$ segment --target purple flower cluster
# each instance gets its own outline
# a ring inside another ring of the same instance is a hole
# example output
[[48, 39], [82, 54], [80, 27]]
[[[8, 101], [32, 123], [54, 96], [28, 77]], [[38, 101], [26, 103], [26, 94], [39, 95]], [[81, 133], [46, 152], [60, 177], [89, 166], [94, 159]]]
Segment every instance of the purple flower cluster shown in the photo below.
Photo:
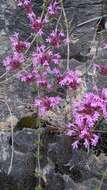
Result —
[[7, 71], [16, 70], [14, 69], [20, 68], [20, 67], [24, 61], [24, 59], [23, 54], [16, 52], [14, 52], [14, 53], [8, 56], [4, 59], [3, 64], [5, 67]]
[[95, 64], [95, 68], [97, 68], [100, 74], [104, 76], [107, 76], [107, 64], [101, 65], [99, 65]]
[[67, 126], [67, 135], [74, 137], [76, 139], [74, 143], [72, 145], [74, 149], [78, 148], [78, 147], [81, 141], [85, 147], [85, 148], [89, 149], [91, 145], [92, 146], [96, 146], [96, 145], [98, 142], [99, 137], [94, 133], [94, 129], [95, 125], [100, 118], [101, 117], [105, 117], [103, 118], [107, 119], [107, 89], [103, 89], [102, 93], [101, 95], [97, 95], [93, 93], [86, 93], [81, 101], [75, 103], [73, 109], [74, 109], [73, 113], [73, 117], [74, 119], [73, 124], [69, 123]]
[[99, 68], [99, 71], [101, 75], [106, 76], [107, 76], [107, 64], [103, 65], [102, 64]]
[[62, 99], [58, 96], [54, 97], [46, 97], [48, 96], [41, 98], [36, 98], [34, 102], [34, 107], [37, 108], [39, 116], [42, 116], [43, 117], [46, 113], [48, 111], [51, 109], [53, 109], [58, 105], [60, 104], [61, 100]]
[[71, 88], [74, 90], [76, 90], [80, 85], [81, 81], [80, 74], [79, 75], [78, 71], [68, 71], [64, 73], [64, 76], [60, 77], [59, 80], [59, 84], [62, 86], [70, 87]]
[[38, 46], [37, 45], [36, 51], [33, 53], [32, 58], [33, 65], [36, 66], [42, 65], [48, 67], [48, 69], [51, 63], [52, 65], [52, 63], [56, 65], [60, 63], [60, 55], [57, 53], [53, 53], [52, 50], [46, 48], [46, 46], [42, 45]]
[[29, 14], [28, 17], [29, 18], [32, 30], [38, 34], [40, 37], [43, 33], [43, 30], [45, 26], [45, 25], [48, 21], [47, 18], [41, 19], [43, 18], [36, 17], [36, 14], [35, 16], [31, 14]]
[[25, 71], [23, 72], [22, 73], [18, 75], [18, 78], [23, 82], [32, 82], [34, 80], [34, 76], [33, 76], [32, 72]]
[[24, 50], [25, 50], [30, 47], [30, 43], [25, 41], [20, 40], [19, 35], [19, 33], [15, 33], [14, 35], [10, 37], [11, 44], [13, 51], [19, 52], [19, 53], [23, 51]]
[[47, 24], [49, 20], [50, 15], [51, 16], [56, 16], [59, 12], [59, 11], [61, 8], [58, 2], [56, 1], [53, 2], [49, 4], [48, 8], [47, 13], [44, 18], [37, 17], [35, 13], [33, 12], [31, 0], [17, 0], [18, 2], [18, 6], [22, 7], [26, 12], [27, 16], [29, 19], [32, 30], [37, 33], [37, 34], [41, 36], [43, 33], [43, 31], [46, 23]]
[[13, 53], [5, 58], [3, 62], [4, 66], [5, 66], [7, 71], [16, 70], [14, 69], [20, 68], [21, 65], [25, 60], [24, 56], [22, 52], [28, 48], [30, 47], [30, 43], [25, 41], [20, 40], [19, 35], [19, 33], [15, 33], [14, 35], [10, 36], [11, 48], [12, 46]]
[[41, 90], [46, 89], [50, 90], [52, 87], [52, 85], [50, 81], [49, 83], [48, 77], [48, 73], [44, 71], [44, 73], [42, 70], [42, 73], [39, 69], [37, 70], [38, 69], [34, 69], [30, 72], [25, 71], [20, 74], [18, 78], [23, 82], [30, 82], [28, 83], [33, 82], [36, 86], [37, 87], [41, 88], [43, 89]]
[[48, 48], [48, 49], [43, 45], [38, 46], [40, 45], [38, 45], [35, 51], [36, 52], [33, 52], [32, 56], [33, 70], [32, 75], [33, 73], [33, 79], [34, 77], [37, 86], [40, 87], [40, 86], [43, 87], [48, 87], [46, 88], [51, 89], [52, 87], [51, 81], [49, 76], [52, 75], [54, 75], [56, 78], [56, 74], [60, 73], [60, 58], [61, 58], [59, 53], [53, 53], [53, 51]]
[[48, 37], [46, 41], [50, 43], [50, 44], [56, 48], [59, 48], [61, 43], [63, 42], [64, 38], [64, 33], [60, 31], [56, 30], [54, 31], [52, 31], [52, 32], [49, 37]]
[[51, 3], [50, 4], [48, 7], [48, 15], [50, 16], [54, 16], [58, 14], [61, 9], [61, 8], [58, 1], [54, 1]]
[[18, 6], [22, 7], [23, 8], [24, 8], [27, 13], [31, 13], [32, 11], [32, 5], [31, 0], [17, 0], [18, 4]]

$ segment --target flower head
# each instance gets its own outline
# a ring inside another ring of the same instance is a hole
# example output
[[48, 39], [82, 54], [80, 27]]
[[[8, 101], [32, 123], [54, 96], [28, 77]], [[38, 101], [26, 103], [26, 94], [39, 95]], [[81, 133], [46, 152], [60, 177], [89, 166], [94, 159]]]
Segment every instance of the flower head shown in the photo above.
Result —
[[73, 149], [78, 149], [79, 141], [78, 140], [73, 143], [72, 144]]
[[[75, 103], [74, 105], [74, 114], [76, 118], [82, 118], [81, 119], [81, 123], [90, 126], [88, 127], [93, 127], [95, 123], [99, 118], [102, 114], [105, 118], [106, 116], [107, 111], [106, 108], [106, 103], [100, 96], [93, 93], [86, 93], [81, 101]], [[76, 111], [77, 114], [75, 114]], [[77, 116], [78, 114], [78, 117]]]
[[26, 49], [30, 47], [30, 43], [25, 41], [21, 41], [19, 37], [19, 33], [15, 33], [14, 35], [10, 37], [11, 45], [12, 45], [12, 49], [18, 52], [21, 52]]
[[59, 64], [60, 60], [60, 55], [58, 53], [54, 54], [50, 49], [45, 49], [47, 48], [43, 45], [39, 46], [38, 45], [36, 50], [32, 55], [32, 61], [34, 66], [42, 65], [43, 66], [48, 67], [51, 66], [49, 65], [53, 63], [55, 64]]
[[36, 18], [34, 19], [35, 18], [31, 19], [31, 26], [34, 32], [36, 32], [41, 36], [43, 33], [44, 23], [42, 19], [40, 18]]
[[59, 48], [61, 43], [64, 39], [64, 33], [57, 30], [55, 30], [55, 32], [54, 30], [46, 40], [48, 42], [56, 48]]
[[90, 144], [90, 142], [86, 139], [84, 139], [84, 143], [83, 143], [86, 149], [89, 150]]
[[104, 43], [103, 46], [104, 49], [107, 49], [107, 43]]
[[56, 16], [54, 15], [58, 14], [59, 10], [61, 10], [61, 8], [58, 2], [56, 1], [55, 1], [51, 3], [50, 4], [48, 7], [48, 15], [51, 16]]
[[81, 80], [79, 74], [77, 72], [73, 71], [69, 71], [68, 73], [67, 71], [59, 82], [60, 85], [62, 86], [66, 86], [72, 88], [74, 90], [76, 90], [80, 85]]
[[61, 102], [61, 98], [57, 96], [55, 97], [47, 97], [47, 96], [43, 98], [36, 98], [34, 102], [34, 108], [35, 106], [38, 110], [39, 116], [44, 116], [48, 110], [49, 112], [49, 110], [54, 108]]
[[91, 139], [91, 144], [92, 146], [96, 146], [98, 142], [99, 138], [98, 135], [94, 134], [93, 135]]
[[102, 94], [101, 94], [103, 99], [107, 101], [107, 88], [103, 88], [102, 90]]
[[15, 69], [19, 68], [24, 61], [24, 59], [23, 54], [16, 52], [14, 52], [14, 53], [10, 55], [5, 58], [3, 63], [6, 68], [7, 71], [15, 70]]
[[100, 74], [106, 76], [107, 76], [107, 64], [103, 65], [101, 65], [99, 69]]
[[40, 37], [44, 32], [43, 31], [45, 26], [48, 22], [48, 17], [47, 16], [43, 17], [45, 18], [37, 17], [33, 11], [27, 15], [29, 19], [32, 30], [38, 34]]
[[[71, 124], [72, 127], [70, 128], [67, 127], [67, 131], [66, 135], [70, 136], [74, 138], [74, 142], [72, 143], [73, 149], [77, 149], [79, 147], [76, 145], [83, 144], [81, 145], [85, 146], [85, 147], [88, 151], [90, 147], [95, 146], [97, 145], [99, 138], [97, 135], [92, 132], [91, 128], [87, 127], [89, 126], [84, 126], [84, 124], [81, 128], [76, 124]], [[70, 127], [70, 124], [69, 125]]]
[[45, 46], [43, 45], [39, 46], [38, 45], [36, 50], [32, 55], [32, 57], [33, 65], [37, 65], [36, 66], [40, 64], [41, 65], [45, 66], [49, 66], [49, 65], [51, 61], [52, 55], [52, 51], [51, 50], [47, 50]]
[[18, 6], [19, 6], [25, 9], [27, 13], [33, 12], [32, 11], [32, 7], [31, 0], [17, 0], [18, 2]]
[[104, 76], [107, 76], [107, 64], [101, 65], [96, 64], [94, 65], [96, 70], [96, 68], [97, 68], [100, 74]]
[[26, 71], [22, 73], [17, 77], [23, 82], [31, 82], [35, 79], [34, 78], [32, 74], [32, 72], [31, 72]]
[[78, 148], [77, 147], [77, 146], [75, 147], [75, 142], [82, 143], [85, 147], [85, 148], [89, 150], [90, 147], [95, 146], [97, 145], [99, 138], [99, 136], [95, 134], [95, 133], [93, 130], [97, 121], [102, 117], [106, 119], [107, 119], [107, 88], [103, 89], [101, 94], [100, 95], [92, 93], [89, 92], [85, 94], [83, 98], [77, 102], [76, 101], [73, 105], [73, 123], [69, 123], [67, 126], [67, 133], [65, 133], [69, 136], [73, 136], [72, 137], [77, 140], [74, 140], [73, 148]]
[[48, 73], [44, 71], [45, 72], [40, 72], [39, 70], [33, 69], [32, 73], [35, 80], [35, 82], [37, 86], [38, 87], [42, 88], [40, 87], [44, 88], [42, 87], [49, 89], [51, 88], [51, 82], [49, 82], [48, 77]]

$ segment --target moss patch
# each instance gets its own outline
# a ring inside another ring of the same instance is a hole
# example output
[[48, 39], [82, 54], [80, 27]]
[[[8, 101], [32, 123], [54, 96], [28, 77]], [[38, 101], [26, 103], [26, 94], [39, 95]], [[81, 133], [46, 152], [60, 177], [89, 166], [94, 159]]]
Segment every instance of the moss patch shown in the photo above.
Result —
[[[16, 129], [20, 129], [20, 130], [24, 128], [34, 128], [32, 129], [37, 128], [38, 128], [38, 124], [36, 123], [38, 123], [38, 119], [36, 115], [35, 114], [21, 118], [19, 122], [17, 123], [16, 128]], [[41, 127], [45, 127], [45, 121], [41, 120]]]

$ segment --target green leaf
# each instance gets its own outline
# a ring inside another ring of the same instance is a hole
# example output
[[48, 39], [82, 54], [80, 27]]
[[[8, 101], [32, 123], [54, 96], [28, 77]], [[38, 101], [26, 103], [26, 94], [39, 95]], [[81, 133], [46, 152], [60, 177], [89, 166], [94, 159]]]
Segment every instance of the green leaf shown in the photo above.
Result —
[[40, 186], [42, 185], [37, 185], [39, 186], [35, 187], [35, 190], [42, 190], [44, 189]]
[[42, 178], [43, 176], [43, 172], [41, 171], [35, 171], [35, 177]]
[[42, 36], [38, 36], [36, 39], [36, 42], [39, 43], [43, 43], [43, 39]]
[[37, 159], [41, 160], [43, 156], [39, 154], [38, 156], [38, 154], [34, 154], [34, 157], [37, 161]]
[[35, 140], [33, 143], [33, 144], [38, 145], [42, 145], [43, 143], [41, 141]]

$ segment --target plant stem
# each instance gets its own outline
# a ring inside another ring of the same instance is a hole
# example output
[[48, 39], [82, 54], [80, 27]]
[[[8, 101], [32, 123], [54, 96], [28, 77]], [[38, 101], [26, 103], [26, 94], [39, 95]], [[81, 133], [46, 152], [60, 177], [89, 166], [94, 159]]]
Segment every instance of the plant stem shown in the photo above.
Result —
[[69, 26], [66, 14], [63, 4], [63, 0], [61, 0], [62, 10], [65, 22], [66, 30], [66, 34], [67, 32], [66, 36], [67, 48], [67, 71], [69, 71], [70, 67], [70, 60], [69, 62], [70, 58], [70, 48], [69, 35]]

